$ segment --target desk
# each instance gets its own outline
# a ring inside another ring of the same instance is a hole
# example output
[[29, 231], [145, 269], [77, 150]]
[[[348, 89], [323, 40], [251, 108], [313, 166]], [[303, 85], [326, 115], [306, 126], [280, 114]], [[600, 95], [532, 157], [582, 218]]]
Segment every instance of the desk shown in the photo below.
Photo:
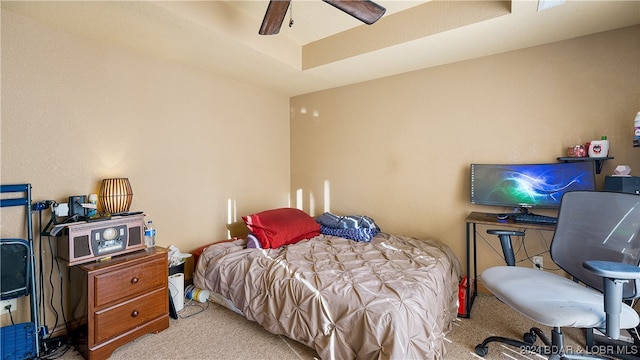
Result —
[[469, 318], [473, 302], [477, 294], [477, 286], [476, 282], [477, 278], [476, 235], [476, 228], [477, 224], [488, 225], [495, 227], [501, 227], [523, 229], [528, 229], [548, 231], [555, 231], [555, 225], [523, 223], [516, 223], [511, 220], [499, 220], [495, 214], [476, 212], [471, 212], [466, 219], [466, 269], [467, 283], [465, 301], [465, 312], [459, 316]]

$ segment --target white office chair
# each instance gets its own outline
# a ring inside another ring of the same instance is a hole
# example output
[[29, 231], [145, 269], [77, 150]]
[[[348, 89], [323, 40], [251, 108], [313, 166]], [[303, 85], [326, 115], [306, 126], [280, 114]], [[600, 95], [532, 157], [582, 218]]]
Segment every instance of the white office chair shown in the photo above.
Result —
[[[487, 269], [480, 276], [484, 284], [498, 299], [537, 323], [552, 327], [551, 342], [539, 328], [533, 328], [524, 334], [523, 341], [496, 336], [488, 337], [474, 349], [478, 355], [485, 356], [488, 352], [488, 344], [496, 341], [548, 356], [553, 359], [590, 357], [583, 354], [570, 354], [565, 351], [561, 327], [594, 328], [601, 329], [610, 339], [618, 339], [621, 330], [638, 326], [640, 318], [637, 312], [625, 302], [640, 297], [640, 195], [609, 192], [576, 191], [566, 193], [563, 197], [559, 213], [557, 227], [553, 237], [550, 250], [553, 261], [577, 281], [556, 274], [529, 268], [513, 266], [500, 266]], [[625, 349], [617, 349], [620, 357], [625, 358]], [[534, 345], [538, 337], [543, 342], [543, 346]], [[629, 351], [639, 351], [637, 347], [629, 347]]]

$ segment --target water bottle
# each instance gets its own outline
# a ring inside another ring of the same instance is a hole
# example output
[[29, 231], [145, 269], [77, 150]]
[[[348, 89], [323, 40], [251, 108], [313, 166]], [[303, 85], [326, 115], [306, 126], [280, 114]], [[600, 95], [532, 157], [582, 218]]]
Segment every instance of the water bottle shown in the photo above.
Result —
[[153, 224], [151, 220], [150, 219], [145, 226], [144, 236], [145, 240], [145, 245], [148, 247], [154, 247], [155, 245], [155, 240], [156, 230], [153, 226]]
[[93, 193], [89, 195], [88, 198], [89, 203], [95, 206], [94, 208], [89, 208], [87, 212], [86, 216], [89, 217], [96, 215], [97, 211], [97, 205], [98, 195]]

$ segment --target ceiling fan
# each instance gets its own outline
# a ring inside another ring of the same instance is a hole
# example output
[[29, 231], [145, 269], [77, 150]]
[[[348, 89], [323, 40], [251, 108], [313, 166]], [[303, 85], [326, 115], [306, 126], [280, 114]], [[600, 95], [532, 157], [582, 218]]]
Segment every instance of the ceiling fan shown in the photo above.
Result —
[[[322, 0], [325, 2], [354, 17], [369, 25], [373, 24], [382, 17], [386, 10], [385, 8], [369, 0]], [[285, 17], [288, 8], [289, 8], [291, 0], [270, 0], [261, 26], [259, 32], [260, 35], [271, 35], [279, 33], [280, 29]]]

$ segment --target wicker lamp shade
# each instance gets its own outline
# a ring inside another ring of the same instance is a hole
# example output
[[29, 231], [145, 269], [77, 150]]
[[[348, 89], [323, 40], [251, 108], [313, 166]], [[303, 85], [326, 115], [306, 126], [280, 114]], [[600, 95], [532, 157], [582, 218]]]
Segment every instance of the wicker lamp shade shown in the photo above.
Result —
[[131, 186], [128, 178], [114, 178], [110, 179], [103, 179], [99, 192], [99, 201], [102, 211], [109, 213], [113, 213], [128, 212], [132, 202], [133, 194]]

